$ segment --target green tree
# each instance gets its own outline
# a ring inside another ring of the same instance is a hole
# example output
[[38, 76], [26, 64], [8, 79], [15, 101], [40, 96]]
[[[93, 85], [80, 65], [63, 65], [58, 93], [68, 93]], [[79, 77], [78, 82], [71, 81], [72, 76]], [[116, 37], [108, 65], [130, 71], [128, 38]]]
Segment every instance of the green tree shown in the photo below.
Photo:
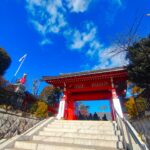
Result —
[[0, 87], [3, 87], [7, 82], [1, 75], [0, 78]]
[[89, 109], [90, 107], [86, 105], [85, 105], [81, 102], [79, 102], [79, 104], [78, 108], [81, 114], [85, 116], [87, 116], [89, 113]]
[[0, 75], [2, 76], [8, 68], [10, 66], [11, 60], [10, 56], [8, 55], [6, 51], [2, 48], [0, 48]]
[[127, 68], [128, 70], [129, 77], [132, 82], [136, 83], [136, 85], [140, 87], [146, 89], [144, 90], [149, 90], [150, 88], [150, 37], [146, 38], [144, 38], [134, 44], [128, 48], [128, 52], [127, 57], [129, 60], [129, 64]]
[[50, 105], [51, 105], [58, 102], [61, 94], [61, 92], [60, 88], [56, 88], [52, 86], [46, 86], [42, 91], [40, 95], [41, 99], [48, 103]]

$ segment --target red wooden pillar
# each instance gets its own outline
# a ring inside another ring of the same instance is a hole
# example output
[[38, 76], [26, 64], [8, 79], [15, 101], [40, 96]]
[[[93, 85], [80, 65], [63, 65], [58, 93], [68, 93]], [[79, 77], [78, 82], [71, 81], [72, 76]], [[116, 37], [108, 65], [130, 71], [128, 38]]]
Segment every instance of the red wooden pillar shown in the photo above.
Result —
[[114, 100], [110, 99], [110, 105], [111, 113], [112, 121], [116, 120], [115, 119], [115, 115], [114, 108], [113, 101]]
[[68, 116], [68, 96], [66, 88], [64, 89], [64, 93], [65, 99], [63, 100], [65, 100], [64, 113], [64, 119], [66, 120]]
[[67, 120], [75, 120], [76, 119], [75, 114], [75, 108], [74, 101], [73, 100], [69, 100], [68, 105], [68, 115]]

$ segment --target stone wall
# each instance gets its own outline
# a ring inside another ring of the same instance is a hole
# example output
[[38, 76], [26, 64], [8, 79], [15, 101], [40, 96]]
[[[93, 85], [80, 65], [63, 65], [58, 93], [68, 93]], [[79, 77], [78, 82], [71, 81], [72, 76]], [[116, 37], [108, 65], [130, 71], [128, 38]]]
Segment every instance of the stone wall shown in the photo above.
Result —
[[1, 110], [0, 111], [0, 139], [7, 139], [14, 136], [18, 134], [20, 134], [27, 130], [36, 124], [41, 120], [36, 118], [35, 118], [31, 116], [25, 116], [27, 117], [22, 116], [22, 113], [18, 113], [8, 112]]
[[142, 138], [147, 144], [150, 149], [150, 117], [143, 117], [145, 118], [135, 119], [137, 120], [132, 120], [131, 123], [136, 130], [142, 137]]

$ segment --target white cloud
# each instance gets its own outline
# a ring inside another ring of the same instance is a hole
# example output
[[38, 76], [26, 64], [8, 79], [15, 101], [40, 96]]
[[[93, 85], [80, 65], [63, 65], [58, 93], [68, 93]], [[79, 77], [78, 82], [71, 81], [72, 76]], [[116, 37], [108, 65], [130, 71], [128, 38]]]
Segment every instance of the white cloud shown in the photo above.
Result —
[[37, 30], [37, 31], [43, 35], [45, 35], [46, 31], [46, 27], [38, 22], [39, 21], [33, 20], [31, 21], [34, 26]]
[[33, 5], [34, 4], [38, 6], [41, 5], [42, 1], [43, 0], [27, 0], [27, 2], [31, 5]]
[[67, 5], [69, 9], [73, 12], [80, 13], [78, 12], [83, 12], [87, 10], [89, 5], [91, 1], [92, 0], [67, 0]]
[[71, 29], [65, 32], [64, 31], [64, 36], [65, 36], [67, 40], [67, 44], [69, 48], [69, 49], [80, 52], [84, 53], [89, 59], [97, 59], [99, 52], [103, 46], [103, 45], [98, 39], [97, 27], [91, 22], [88, 22], [83, 26], [82, 31], [80, 31], [76, 29]]
[[113, 45], [107, 48], [105, 48], [99, 52], [99, 61], [98, 65], [96, 65], [92, 68], [95, 69], [99, 69], [110, 68], [122, 66], [126, 66], [128, 64], [128, 60], [126, 58], [126, 53], [124, 52], [118, 53], [117, 55], [117, 53], [121, 47], [122, 46], [117, 45]]
[[101, 44], [100, 43], [100, 42], [95, 39], [95, 41], [94, 39], [91, 43], [90, 41], [89, 48], [86, 54], [91, 57], [92, 57], [98, 54], [101, 49], [103, 45]]
[[[55, 34], [59, 34], [60, 33], [65, 31], [63, 30], [68, 30], [69, 26], [69, 24], [66, 19], [66, 15], [67, 13], [76, 12], [74, 13], [82, 12], [86, 11], [88, 7], [91, 0], [52, 0], [48, 1], [40, 0], [26, 0], [27, 4], [27, 9], [30, 15], [30, 21], [34, 26], [36, 30], [40, 33], [46, 38], [46, 35], [51, 33]], [[66, 4], [66, 6], [63, 5]], [[68, 9], [65, 8], [68, 7]]]
[[83, 32], [76, 29], [70, 31], [66, 37], [67, 37], [69, 41], [68, 45], [69, 44], [70, 49], [77, 50], [81, 51], [83, 47], [84, 47], [91, 42], [93, 41], [91, 40], [95, 40], [97, 31], [96, 27], [91, 23], [87, 23], [85, 28]]
[[[66, 40], [68, 45], [69, 49], [74, 50], [80, 51], [84, 51], [85, 55], [89, 58], [95, 58], [95, 61], [98, 61], [98, 65], [96, 65], [92, 68], [96, 69], [101, 68], [114, 67], [124, 65], [128, 63], [126, 59], [125, 60], [125, 55], [122, 53], [113, 57], [110, 53], [113, 50], [120, 47], [114, 45], [107, 48], [104, 48], [102, 43], [98, 40], [97, 30], [96, 26], [92, 23], [86, 23], [86, 25], [80, 30], [76, 28], [72, 28], [67, 19], [68, 12], [69, 13], [82, 13], [88, 10], [88, 8], [92, 0], [47, 0], [49, 1], [41, 0], [26, 0], [27, 4], [27, 9], [30, 15], [30, 21], [34, 26], [37, 31], [43, 36], [43, 40], [40, 43], [40, 45], [44, 45], [52, 43], [51, 39], [47, 38], [51, 33], [54, 34], [60, 34], [65, 37]], [[122, 0], [113, 0], [111, 1], [109, 0], [110, 8], [107, 15], [109, 19], [114, 16], [118, 8], [122, 7]], [[85, 65], [89, 67], [91, 65]], [[114, 9], [115, 6], [115, 11]]]
[[71, 40], [70, 44], [70, 48], [72, 49], [76, 49], [80, 50], [85, 46], [86, 42], [86, 41], [83, 40], [83, 35], [84, 37], [83, 33], [82, 33], [78, 30], [74, 30], [73, 33], [73, 37], [69, 40]]
[[63, 29], [67, 24], [67, 22], [64, 16], [65, 10], [62, 4], [62, 1], [60, 0], [57, 0], [53, 1], [48, 1], [50, 2], [46, 4], [47, 15], [48, 15], [46, 24], [48, 29], [47, 32], [57, 33], [61, 31], [61, 29]]
[[92, 23], [89, 23], [85, 24], [84, 29], [82, 31], [76, 30], [78, 29], [70, 30], [67, 32], [65, 32], [65, 35], [68, 41], [69, 48], [73, 50], [79, 51], [83, 51], [83, 49], [85, 53], [88, 57], [92, 58], [94, 56], [98, 55], [99, 52], [102, 46], [102, 44], [98, 41], [97, 36], [97, 30], [96, 26]]
[[[65, 38], [69, 41], [70, 46], [68, 46], [69, 48], [80, 51], [82, 50], [82, 48], [88, 45], [86, 54], [89, 56], [93, 56], [101, 46], [100, 42], [98, 41], [96, 36], [97, 32], [96, 28], [93, 24], [89, 23], [88, 22], [83, 32], [78, 29], [73, 29], [70, 25], [68, 21], [66, 16], [70, 13], [74, 12], [75, 13], [81, 13], [86, 12], [92, 0], [50, 0], [46, 1], [42, 0], [26, 0], [27, 4], [27, 9], [30, 15], [30, 21], [34, 26], [37, 31], [45, 38], [47, 39], [47, 35], [51, 34], [60, 34], [66, 37], [68, 34], [65, 33], [72, 33], [70, 34], [69, 34], [69, 38]], [[112, 6], [112, 4], [122, 5], [122, 0], [111, 0], [113, 1], [109, 2]], [[111, 18], [108, 14], [108, 18], [110, 19]], [[51, 42], [46, 42], [49, 43], [53, 43]]]
[[37, 31], [39, 31], [46, 39], [46, 35], [50, 33], [56, 34], [60, 32], [66, 25], [67, 27], [67, 22], [64, 15], [65, 13], [65, 8], [64, 8], [61, 0], [48, 1], [38, 0], [27, 0], [27, 9], [31, 15], [30, 20], [31, 23], [33, 24]]
[[43, 45], [41, 46], [51, 44], [52, 42], [50, 39], [46, 38], [44, 39], [40, 42], [40, 45]]

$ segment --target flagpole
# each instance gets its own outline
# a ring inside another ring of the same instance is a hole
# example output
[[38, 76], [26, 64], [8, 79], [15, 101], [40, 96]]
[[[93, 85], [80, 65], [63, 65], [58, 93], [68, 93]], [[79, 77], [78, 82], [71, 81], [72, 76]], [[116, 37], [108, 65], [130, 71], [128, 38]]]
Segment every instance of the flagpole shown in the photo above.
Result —
[[19, 66], [12, 79], [12, 82], [18, 73], [23, 64], [24, 60], [25, 61], [27, 54], [24, 55], [24, 56], [19, 59], [19, 61], [21, 61], [20, 65]]
[[22, 61], [21, 62], [17, 70], [14, 75], [14, 78], [16, 76], [20, 69], [25, 59]]

